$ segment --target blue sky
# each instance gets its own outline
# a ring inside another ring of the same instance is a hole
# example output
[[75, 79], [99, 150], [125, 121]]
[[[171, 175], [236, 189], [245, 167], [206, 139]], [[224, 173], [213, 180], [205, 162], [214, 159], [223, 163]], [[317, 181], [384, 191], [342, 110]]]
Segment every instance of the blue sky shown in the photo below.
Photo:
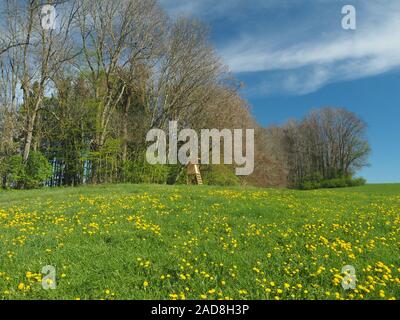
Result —
[[[210, 25], [211, 33], [210, 37], [220, 56], [237, 78], [246, 84], [241, 94], [248, 100], [259, 123], [263, 125], [282, 124], [290, 118], [302, 118], [309, 110], [327, 106], [344, 107], [356, 113], [368, 123], [368, 136], [373, 150], [370, 160], [371, 165], [360, 173], [372, 183], [391, 182], [400, 182], [400, 150], [399, 146], [400, 134], [400, 0], [352, 0], [348, 1], [330, 0], [159, 0], [171, 16], [188, 15], [199, 19]], [[343, 30], [341, 23], [342, 17], [341, 8], [348, 4], [354, 5], [357, 13], [357, 31]]]

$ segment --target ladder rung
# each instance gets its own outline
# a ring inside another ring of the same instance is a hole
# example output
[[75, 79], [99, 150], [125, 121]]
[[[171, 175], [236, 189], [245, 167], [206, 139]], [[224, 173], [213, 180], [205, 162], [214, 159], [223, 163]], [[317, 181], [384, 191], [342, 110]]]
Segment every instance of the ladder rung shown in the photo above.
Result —
[[196, 173], [196, 178], [198, 185], [203, 185], [203, 183], [202, 178], [200, 173]]

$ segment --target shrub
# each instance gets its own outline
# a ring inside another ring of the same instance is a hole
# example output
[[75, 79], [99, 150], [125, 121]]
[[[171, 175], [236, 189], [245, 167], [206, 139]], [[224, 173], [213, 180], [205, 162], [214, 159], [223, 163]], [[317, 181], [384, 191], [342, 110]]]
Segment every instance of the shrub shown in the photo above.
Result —
[[319, 181], [311, 181], [307, 180], [301, 183], [297, 186], [298, 189], [305, 190], [311, 190], [323, 188], [339, 188], [352, 187], [361, 186], [366, 184], [366, 180], [362, 178], [358, 178], [354, 179], [350, 177], [342, 177], [344, 178], [327, 179]]
[[360, 178], [352, 179], [351, 182], [351, 186], [354, 187], [359, 186], [363, 186], [367, 183], [366, 179], [365, 179], [361, 177]]
[[32, 188], [36, 188], [44, 186], [45, 182], [52, 176], [52, 167], [45, 156], [39, 152], [31, 152], [25, 167], [25, 174], [23, 179], [23, 183], [24, 187], [29, 189]]
[[188, 179], [186, 167], [179, 164], [177, 165], [173, 165], [169, 166], [169, 172], [167, 182], [170, 185], [179, 185], [186, 184], [187, 182], [187, 177]]
[[169, 174], [169, 170], [168, 166], [162, 165], [153, 165], [149, 164], [146, 160], [139, 159], [139, 160], [127, 162], [127, 163], [124, 169], [125, 179], [126, 182], [134, 183], [138, 184], [142, 183], [155, 184], [166, 184]]
[[1, 166], [1, 171], [3, 178], [3, 187], [7, 187], [23, 189], [29, 189], [42, 187], [51, 176], [52, 174], [52, 167], [45, 156], [39, 152], [31, 152], [26, 164], [24, 165], [22, 155], [15, 155], [10, 157], [3, 162]]
[[18, 155], [14, 155], [2, 161], [1, 168], [1, 174], [3, 178], [3, 188], [13, 187], [16, 188], [22, 184], [25, 176], [25, 168], [22, 160], [22, 156]]
[[232, 186], [239, 185], [241, 180], [236, 176], [232, 167], [225, 165], [213, 165], [208, 167], [202, 174], [204, 183], [209, 185], [228, 186]]
[[306, 181], [302, 183], [296, 188], [303, 190], [312, 190], [320, 188], [321, 186], [319, 182], [311, 181]]

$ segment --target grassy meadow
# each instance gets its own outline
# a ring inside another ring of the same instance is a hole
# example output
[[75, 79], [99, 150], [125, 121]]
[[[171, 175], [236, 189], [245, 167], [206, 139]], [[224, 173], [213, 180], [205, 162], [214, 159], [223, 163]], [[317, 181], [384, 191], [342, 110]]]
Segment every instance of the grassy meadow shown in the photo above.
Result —
[[[400, 185], [373, 185], [349, 189], [309, 191], [298, 191], [271, 189], [136, 185], [109, 185], [92, 187], [0, 192], [0, 299], [277, 299], [400, 299]], [[41, 270], [46, 264], [56, 267], [58, 287], [54, 290], [44, 290], [41, 285], [42, 277]], [[355, 266], [358, 283], [356, 289], [347, 291], [342, 288], [342, 268], [347, 265]]]

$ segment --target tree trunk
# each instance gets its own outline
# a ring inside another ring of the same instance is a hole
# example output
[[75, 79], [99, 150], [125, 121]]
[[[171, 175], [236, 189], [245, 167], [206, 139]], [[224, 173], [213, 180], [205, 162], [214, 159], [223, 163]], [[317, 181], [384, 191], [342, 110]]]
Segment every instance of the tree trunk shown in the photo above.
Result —
[[28, 121], [27, 128], [27, 133], [24, 146], [23, 159], [24, 163], [26, 164], [28, 160], [29, 157], [32, 144], [33, 136], [34, 129], [37, 116], [42, 99], [43, 98], [39, 97], [36, 103], [33, 113]]

